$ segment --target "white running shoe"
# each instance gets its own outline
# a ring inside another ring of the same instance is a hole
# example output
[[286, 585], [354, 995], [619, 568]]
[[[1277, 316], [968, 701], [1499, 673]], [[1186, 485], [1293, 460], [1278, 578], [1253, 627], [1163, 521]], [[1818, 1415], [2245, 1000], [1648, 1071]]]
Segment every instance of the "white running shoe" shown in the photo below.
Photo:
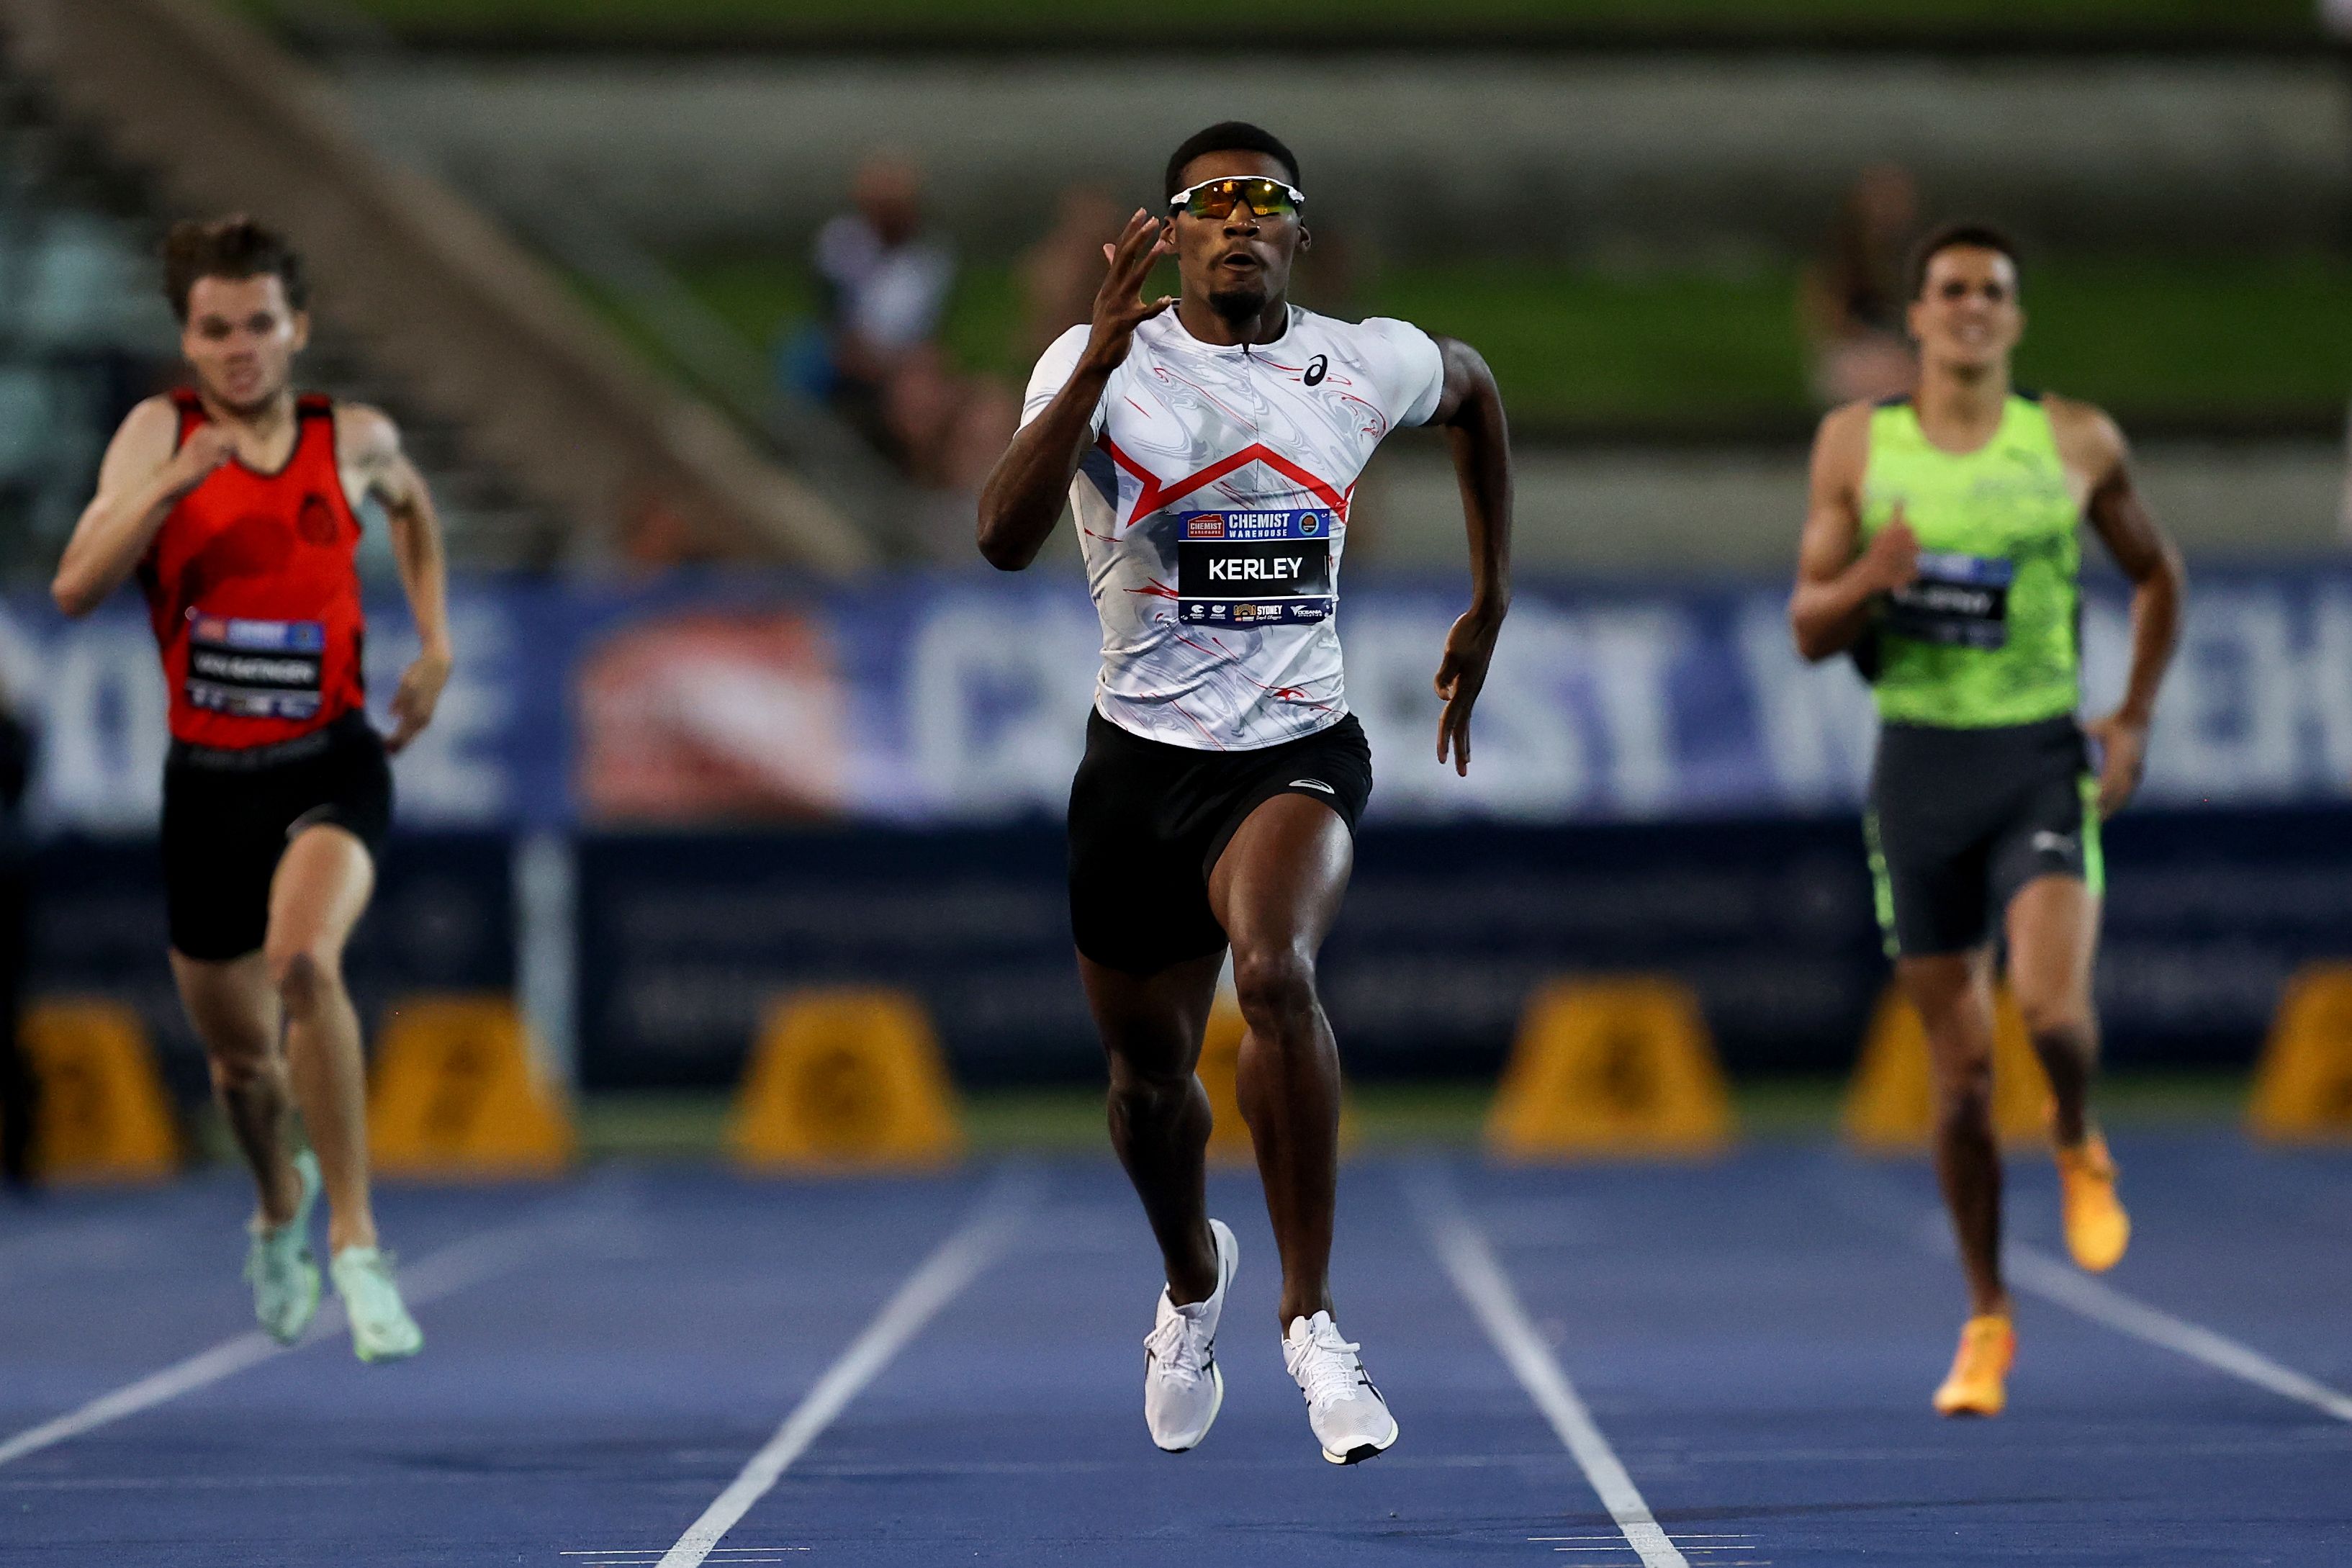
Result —
[[1361, 1345], [1343, 1340], [1328, 1312], [1318, 1311], [1311, 1318], [1293, 1318], [1282, 1348], [1286, 1367], [1307, 1398], [1311, 1429], [1321, 1444], [1325, 1459], [1336, 1465], [1354, 1464], [1378, 1455], [1394, 1443], [1400, 1430], [1378, 1389], [1371, 1383], [1358, 1354]]
[[334, 1253], [330, 1267], [337, 1291], [343, 1300], [357, 1357], [363, 1362], [400, 1359], [415, 1354], [422, 1348], [422, 1332], [407, 1310], [393, 1278], [391, 1258], [376, 1247], [347, 1247]]
[[310, 1221], [323, 1183], [314, 1153], [306, 1149], [293, 1157], [299, 1190], [295, 1214], [283, 1225], [268, 1226], [257, 1217], [248, 1224], [250, 1240], [243, 1275], [253, 1289], [256, 1317], [267, 1333], [281, 1344], [294, 1344], [313, 1318], [321, 1298], [321, 1275], [309, 1239]]
[[1238, 1266], [1238, 1245], [1232, 1232], [1222, 1221], [1208, 1221], [1217, 1252], [1218, 1276], [1215, 1289], [1205, 1300], [1180, 1307], [1172, 1304], [1164, 1288], [1159, 1298], [1154, 1329], [1146, 1338], [1145, 1415], [1153, 1440], [1160, 1448], [1172, 1453], [1189, 1450], [1202, 1441], [1221, 1409], [1224, 1384], [1214, 1359], [1214, 1339], [1228, 1288]]

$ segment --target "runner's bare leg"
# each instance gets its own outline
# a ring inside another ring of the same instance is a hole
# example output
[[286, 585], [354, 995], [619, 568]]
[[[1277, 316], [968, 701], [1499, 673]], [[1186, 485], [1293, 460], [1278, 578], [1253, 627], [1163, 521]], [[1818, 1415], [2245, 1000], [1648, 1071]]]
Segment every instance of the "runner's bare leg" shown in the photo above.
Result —
[[1236, 1075], [1241, 1110], [1250, 1129], [1285, 1275], [1277, 1316], [1281, 1324], [1333, 1309], [1328, 1282], [1337, 1184], [1341, 1081], [1337, 1047], [1315, 984], [1318, 952], [1336, 917], [1352, 868], [1353, 840], [1343, 820], [1327, 805], [1301, 794], [1282, 794], [1255, 807], [1221, 855], [1210, 879], [1210, 901], [1231, 942], [1237, 997], [1246, 1026]]
[[367, 1171], [364, 1065], [359, 1023], [342, 976], [342, 952], [351, 931], [365, 908], [373, 886], [373, 864], [362, 840], [342, 827], [321, 824], [299, 831], [282, 856], [271, 888], [268, 928], [264, 951], [268, 973], [286, 1017], [286, 1051], [296, 1097], [313, 1148], [319, 1156], [330, 1211], [329, 1250], [376, 1243]]

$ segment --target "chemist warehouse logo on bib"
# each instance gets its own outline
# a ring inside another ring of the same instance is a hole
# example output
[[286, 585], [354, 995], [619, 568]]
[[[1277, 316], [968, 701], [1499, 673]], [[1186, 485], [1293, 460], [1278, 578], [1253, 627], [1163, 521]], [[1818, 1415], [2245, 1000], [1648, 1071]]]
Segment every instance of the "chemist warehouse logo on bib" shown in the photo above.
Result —
[[1328, 619], [1332, 610], [1331, 536], [1337, 519], [1316, 508], [1191, 513], [1180, 519], [1178, 619], [1191, 624], [1255, 626], [1280, 624], [1312, 624]]
[[1237, 515], [1237, 521], [1248, 520], [1229, 535], [1225, 513], [1195, 513], [1183, 519], [1183, 538], [1189, 541], [1222, 541], [1229, 538], [1318, 538], [1328, 535], [1326, 514], [1306, 510], [1296, 514], [1255, 512]]

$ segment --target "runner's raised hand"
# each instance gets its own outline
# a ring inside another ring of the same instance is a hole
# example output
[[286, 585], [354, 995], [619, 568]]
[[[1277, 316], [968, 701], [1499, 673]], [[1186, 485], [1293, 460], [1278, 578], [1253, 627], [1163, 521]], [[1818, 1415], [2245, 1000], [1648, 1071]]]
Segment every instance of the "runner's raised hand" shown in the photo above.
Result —
[[1152, 217], [1140, 207], [1129, 219], [1118, 242], [1103, 246], [1109, 270], [1096, 297], [1085, 360], [1103, 370], [1114, 368], [1128, 357], [1136, 327], [1176, 304], [1175, 295], [1145, 301], [1139, 292], [1156, 261], [1175, 249], [1168, 237], [1169, 221]]

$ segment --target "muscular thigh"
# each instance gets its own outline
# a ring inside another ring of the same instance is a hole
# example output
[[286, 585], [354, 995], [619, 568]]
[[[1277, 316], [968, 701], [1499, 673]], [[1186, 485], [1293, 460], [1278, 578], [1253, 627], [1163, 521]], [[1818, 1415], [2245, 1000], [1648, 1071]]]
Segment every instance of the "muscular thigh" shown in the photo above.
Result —
[[1209, 901], [1236, 953], [1319, 948], [1338, 913], [1352, 868], [1353, 839], [1344, 818], [1310, 795], [1286, 793], [1264, 801], [1250, 813], [1220, 854], [1209, 879]]
[[277, 953], [323, 949], [339, 953], [366, 907], [373, 887], [373, 863], [368, 848], [354, 834], [338, 826], [313, 826], [298, 831], [280, 858], [270, 887], [267, 949]]
[[2009, 902], [2006, 918], [2010, 984], [2030, 1025], [2084, 1024], [2093, 1012], [2092, 991], [2100, 900], [2082, 878], [2047, 874], [2026, 883]]

